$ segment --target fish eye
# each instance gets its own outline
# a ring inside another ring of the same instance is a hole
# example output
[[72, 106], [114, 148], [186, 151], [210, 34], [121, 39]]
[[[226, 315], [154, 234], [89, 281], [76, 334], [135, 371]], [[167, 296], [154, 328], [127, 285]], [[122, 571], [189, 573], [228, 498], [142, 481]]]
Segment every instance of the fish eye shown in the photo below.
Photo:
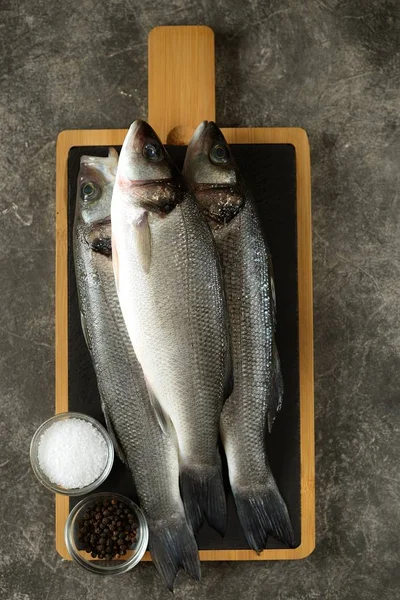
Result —
[[91, 182], [86, 182], [82, 184], [81, 189], [81, 196], [84, 201], [88, 201], [95, 200], [98, 196], [100, 191], [98, 187], [95, 183]]
[[145, 158], [153, 162], [157, 162], [161, 161], [163, 157], [163, 153], [161, 145], [157, 142], [153, 142], [149, 143], [146, 143], [143, 149], [143, 154]]
[[217, 165], [225, 165], [229, 163], [229, 151], [226, 145], [222, 144], [215, 144], [211, 149], [209, 155], [211, 162]]

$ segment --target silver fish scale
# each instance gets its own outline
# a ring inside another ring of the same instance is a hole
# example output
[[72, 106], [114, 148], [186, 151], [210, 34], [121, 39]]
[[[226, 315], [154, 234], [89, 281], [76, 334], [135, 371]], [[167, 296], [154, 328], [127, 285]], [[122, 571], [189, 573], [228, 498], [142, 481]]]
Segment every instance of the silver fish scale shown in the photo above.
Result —
[[137, 338], [132, 339], [138, 357], [153, 392], [172, 421], [176, 431], [183, 463], [215, 464], [217, 455], [218, 424], [226, 386], [228, 348], [226, 311], [221, 291], [221, 283], [217, 254], [210, 231], [192, 197], [188, 196], [166, 218], [150, 217], [151, 237], [151, 265], [148, 275], [138, 265], [131, 265], [131, 273], [136, 273], [131, 289], [135, 291], [136, 310], [132, 323]]
[[74, 250], [80, 306], [86, 326], [86, 335], [96, 373], [98, 385], [104, 409], [117, 433], [118, 441], [133, 473], [142, 508], [150, 522], [170, 520], [173, 513], [183, 515], [183, 505], [179, 495], [179, 471], [176, 448], [172, 439], [162, 433], [149, 401], [142, 371], [134, 353], [119, 306], [111, 260], [104, 256], [89, 251], [81, 231], [75, 233]]
[[265, 435], [267, 426], [268, 399], [272, 385], [273, 309], [271, 305], [268, 250], [263, 239], [258, 221], [251, 203], [247, 201], [243, 210], [227, 225], [213, 232], [222, 261], [229, 313], [232, 347], [234, 382], [234, 391], [225, 404], [221, 418], [221, 430], [228, 459], [231, 483], [243, 489], [248, 486], [254, 489], [254, 484], [262, 486], [269, 474], [266, 469]]

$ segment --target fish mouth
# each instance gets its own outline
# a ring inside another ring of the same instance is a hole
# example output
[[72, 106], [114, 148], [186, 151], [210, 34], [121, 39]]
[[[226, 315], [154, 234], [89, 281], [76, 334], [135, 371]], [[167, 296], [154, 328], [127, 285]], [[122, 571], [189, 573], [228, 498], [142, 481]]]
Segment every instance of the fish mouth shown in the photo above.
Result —
[[220, 142], [227, 143], [221, 131], [218, 127], [214, 121], [207, 121], [205, 120], [200, 123], [193, 134], [188, 146], [188, 149], [192, 149], [201, 150], [207, 152], [212, 144], [216, 142]]
[[197, 183], [193, 183], [191, 188], [195, 191], [199, 191], [222, 190], [222, 191], [229, 190], [233, 189], [235, 186], [231, 183], [225, 182], [221, 183], [203, 182], [199, 182]]
[[188, 146], [183, 169], [183, 173], [194, 192], [204, 190], [215, 190], [229, 188], [237, 183], [236, 170], [234, 158], [222, 132], [214, 121], [203, 121], [196, 130]]
[[115, 174], [117, 168], [118, 160], [118, 153], [112, 146], [108, 150], [108, 154], [106, 157], [102, 156], [82, 155], [80, 159], [80, 166], [84, 168], [93, 168], [102, 170], [104, 169], [108, 172]]
[[134, 137], [139, 129], [143, 126], [145, 122], [144, 121], [140, 119], [136, 119], [130, 126], [128, 130], [127, 136]]
[[204, 149], [204, 143], [208, 127], [209, 122], [205, 120], [200, 123], [194, 132], [189, 142], [187, 150], [187, 155], [194, 153], [197, 153]]
[[[209, 154], [212, 146], [219, 143], [227, 146], [226, 140], [217, 125], [212, 121], [203, 121], [197, 128], [188, 144], [183, 172], [190, 174], [191, 171], [201, 170], [201, 161], [205, 159], [209, 162]], [[191, 179], [195, 180], [196, 176]]]
[[190, 141], [189, 145], [193, 143], [194, 144], [201, 138], [207, 128], [208, 122], [207, 120], [203, 120], [198, 126], [194, 132]]
[[124, 147], [140, 154], [142, 153], [142, 148], [146, 140], [152, 139], [157, 142], [162, 146], [162, 143], [158, 136], [151, 126], [145, 121], [140, 119], [136, 119], [130, 126], [124, 142]]
[[225, 138], [222, 132], [215, 122], [209, 121], [203, 133], [201, 138], [203, 142], [203, 150], [209, 152], [212, 146], [216, 144], [222, 144], [229, 148]]
[[178, 182], [173, 177], [144, 180], [139, 179], [128, 179], [124, 180], [121, 176], [119, 179], [120, 183], [122, 180], [125, 184], [127, 183], [132, 186], [138, 186], [143, 187], [150, 186], [154, 185], [154, 186], [166, 184], [171, 184], [178, 185]]

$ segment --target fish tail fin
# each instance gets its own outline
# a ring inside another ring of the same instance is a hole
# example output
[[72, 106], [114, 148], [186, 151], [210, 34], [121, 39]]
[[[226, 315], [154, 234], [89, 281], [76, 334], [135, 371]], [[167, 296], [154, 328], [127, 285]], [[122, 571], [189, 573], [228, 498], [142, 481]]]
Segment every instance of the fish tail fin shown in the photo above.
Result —
[[194, 580], [200, 581], [201, 577], [201, 571], [197, 545], [193, 533], [188, 525], [184, 514], [183, 513], [166, 522], [158, 522], [154, 524], [149, 523], [149, 545], [152, 559], [163, 581], [169, 590], [173, 592], [174, 581], [181, 566]]
[[294, 547], [295, 543], [293, 529], [286, 505], [274, 481], [272, 479], [264, 489], [250, 490], [233, 490], [238, 516], [250, 547], [259, 553], [266, 547], [267, 538], [269, 534], [290, 547]]
[[199, 530], [203, 522], [203, 515], [205, 516], [210, 526], [223, 536], [226, 529], [226, 498], [220, 462], [214, 465], [201, 466], [191, 466], [181, 468], [180, 478], [182, 499], [184, 504], [187, 519], [195, 533]]
[[271, 432], [273, 424], [282, 407], [283, 395], [284, 388], [280, 360], [276, 344], [273, 340], [272, 349], [272, 386], [271, 393], [268, 399], [268, 431]]

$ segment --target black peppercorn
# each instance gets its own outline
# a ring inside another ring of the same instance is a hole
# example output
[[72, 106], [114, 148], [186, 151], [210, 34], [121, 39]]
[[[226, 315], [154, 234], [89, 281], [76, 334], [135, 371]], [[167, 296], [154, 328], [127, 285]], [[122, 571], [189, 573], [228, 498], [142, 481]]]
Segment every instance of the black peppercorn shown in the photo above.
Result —
[[114, 498], [110, 501], [107, 499], [94, 505], [84, 513], [81, 520], [78, 524], [77, 538], [80, 549], [86, 550], [90, 554], [92, 558], [111, 560], [114, 558], [122, 558], [136, 537], [137, 527], [135, 520], [135, 516], [125, 504]]

